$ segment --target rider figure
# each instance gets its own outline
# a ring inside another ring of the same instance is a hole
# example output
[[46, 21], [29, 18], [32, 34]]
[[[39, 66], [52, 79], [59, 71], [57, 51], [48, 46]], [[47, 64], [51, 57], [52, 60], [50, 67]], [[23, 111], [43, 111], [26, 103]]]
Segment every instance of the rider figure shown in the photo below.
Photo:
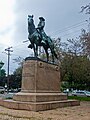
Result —
[[47, 37], [48, 37], [44, 31], [45, 21], [46, 20], [42, 17], [39, 17], [39, 21], [40, 20], [37, 28], [38, 32], [39, 32], [42, 43], [46, 43], [47, 41]]

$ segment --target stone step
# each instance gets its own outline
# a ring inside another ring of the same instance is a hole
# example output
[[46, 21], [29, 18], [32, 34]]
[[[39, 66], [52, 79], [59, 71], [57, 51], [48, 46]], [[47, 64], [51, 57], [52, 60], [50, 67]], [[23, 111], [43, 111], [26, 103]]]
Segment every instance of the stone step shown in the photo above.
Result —
[[26, 93], [20, 92], [18, 93], [13, 96], [13, 100], [17, 101], [26, 102], [42, 102], [55, 101], [67, 100], [67, 95], [66, 95], [63, 93], [58, 92], [60, 93]]
[[70, 100], [56, 101], [42, 102], [23, 102], [11, 100], [2, 100], [1, 98], [0, 103], [0, 105], [8, 108], [20, 110], [23, 110], [36, 111], [48, 110], [58, 108], [65, 107], [76, 106], [80, 105], [80, 101], [74, 100]]

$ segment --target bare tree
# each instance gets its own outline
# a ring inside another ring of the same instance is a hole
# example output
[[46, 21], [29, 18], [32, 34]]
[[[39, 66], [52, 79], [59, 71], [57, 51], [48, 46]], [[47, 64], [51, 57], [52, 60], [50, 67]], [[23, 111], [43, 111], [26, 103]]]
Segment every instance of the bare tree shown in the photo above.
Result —
[[90, 14], [90, 2], [88, 5], [84, 6], [81, 7], [81, 11], [79, 12], [84, 12], [84, 10], [86, 14]]
[[[81, 39], [82, 45], [83, 43], [84, 50], [89, 57], [90, 57], [90, 17], [88, 21], [87, 19], [88, 25], [88, 32], [85, 31], [87, 30], [82, 29]], [[90, 2], [88, 5], [84, 6], [81, 7], [81, 12], [84, 12], [85, 10], [85, 14], [90, 14]]]

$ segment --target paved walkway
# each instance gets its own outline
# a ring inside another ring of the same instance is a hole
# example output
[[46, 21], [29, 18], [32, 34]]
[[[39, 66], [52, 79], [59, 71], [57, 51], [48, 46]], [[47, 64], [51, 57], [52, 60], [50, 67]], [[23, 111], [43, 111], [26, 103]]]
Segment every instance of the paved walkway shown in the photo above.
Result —
[[90, 120], [90, 102], [81, 102], [81, 105], [80, 106], [68, 107], [64, 108], [60, 108], [52, 110], [44, 111], [36, 112], [30, 111], [20, 110], [16, 110], [8, 109], [4, 107], [0, 106], [0, 120]]

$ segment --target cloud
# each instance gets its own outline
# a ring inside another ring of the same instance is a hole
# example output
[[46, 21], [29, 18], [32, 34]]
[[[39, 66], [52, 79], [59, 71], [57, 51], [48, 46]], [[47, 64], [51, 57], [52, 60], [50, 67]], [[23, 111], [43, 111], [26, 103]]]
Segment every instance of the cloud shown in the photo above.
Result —
[[[35, 24], [36, 28], [39, 21], [39, 16], [43, 16], [44, 17], [46, 21], [45, 32], [52, 37], [54, 37], [56, 38], [61, 36], [61, 33], [59, 33], [59, 30], [63, 30], [62, 29], [77, 23], [87, 18], [87, 16], [83, 15], [82, 15], [79, 13], [81, 6], [86, 4], [89, 3], [89, 0], [86, 1], [88, 2], [81, 0], [67, 0], [69, 1], [63, 0], [0, 0], [0, 34], [0, 43], [4, 44], [4, 46], [0, 48], [0, 50], [5, 47], [6, 47], [6, 44], [10, 46], [12, 45], [14, 50], [13, 54], [11, 58], [12, 70], [16, 69], [15, 68], [15, 64], [13, 64], [13, 60], [12, 59], [16, 57], [19, 56], [23, 57], [24, 58], [28, 56], [32, 53], [32, 50], [28, 49], [27, 47], [29, 44], [29, 42], [25, 43], [22, 42], [25, 40], [27, 40], [28, 36], [27, 15], [29, 14], [33, 14], [34, 16], [34, 17]], [[69, 36], [64, 36], [64, 40], [65, 39]], [[69, 30], [72, 31], [74, 30]], [[58, 32], [55, 32], [56, 31]], [[16, 56], [15, 55], [16, 53]]]

